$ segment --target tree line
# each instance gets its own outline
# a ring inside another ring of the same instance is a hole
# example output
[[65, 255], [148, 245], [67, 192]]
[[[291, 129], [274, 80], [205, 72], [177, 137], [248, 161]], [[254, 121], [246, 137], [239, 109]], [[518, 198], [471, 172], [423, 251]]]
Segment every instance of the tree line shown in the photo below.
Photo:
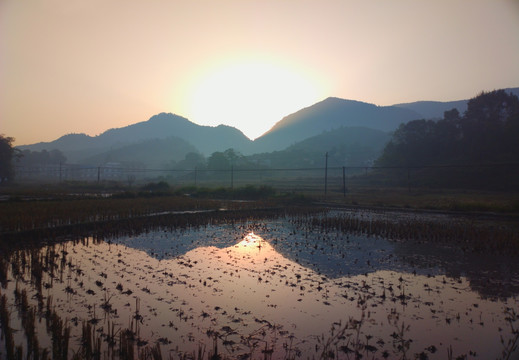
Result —
[[468, 101], [466, 112], [462, 116], [456, 108], [445, 112], [443, 118], [437, 121], [429, 120], [416, 120], [400, 125], [376, 162], [380, 166], [393, 166], [412, 167], [442, 165], [486, 164], [490, 163], [519, 162], [519, 98], [500, 89], [492, 92], [484, 92]]

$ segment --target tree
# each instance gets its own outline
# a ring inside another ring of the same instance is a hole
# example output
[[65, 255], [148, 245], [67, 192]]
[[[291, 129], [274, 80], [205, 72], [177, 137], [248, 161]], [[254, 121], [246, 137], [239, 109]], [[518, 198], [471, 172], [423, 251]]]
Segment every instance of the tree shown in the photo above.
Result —
[[256, 167], [251, 163], [249, 161], [244, 155], [232, 148], [229, 148], [223, 152], [224, 155], [227, 159], [230, 165], [231, 166], [235, 168], [233, 169], [244, 169]]
[[63, 153], [61, 151], [57, 149], [54, 149], [50, 151], [50, 158], [53, 164], [54, 163], [59, 164], [59, 163], [63, 164], [66, 163], [66, 159], [67, 160]]
[[203, 169], [205, 166], [205, 159], [203, 155], [199, 153], [194, 152], [190, 152], [186, 154], [184, 159], [178, 162], [175, 166], [176, 169], [188, 170], [192, 170], [196, 168], [199, 169]]
[[469, 101], [467, 105], [467, 110], [462, 118], [460, 123], [463, 139], [463, 146], [465, 150], [465, 156], [468, 160], [476, 162], [495, 161], [509, 159], [517, 145], [519, 127], [516, 125], [519, 120], [519, 100], [516, 95], [510, 94], [503, 90], [497, 90], [490, 92], [484, 92]]
[[234, 148], [230, 148], [224, 151], [224, 153], [225, 157], [227, 158], [231, 165], [235, 165], [237, 159], [241, 157], [241, 154], [233, 149]]
[[418, 166], [432, 163], [436, 159], [438, 148], [436, 144], [435, 122], [431, 120], [415, 120], [405, 124], [401, 124], [394, 133], [390, 142], [386, 147], [381, 157], [377, 162], [379, 165], [406, 166]]
[[236, 168], [245, 166], [247, 162], [244, 156], [240, 152], [236, 151], [231, 147], [223, 152], [215, 152], [208, 158], [207, 163], [207, 168], [211, 170], [229, 170], [233, 167]]
[[461, 118], [458, 110], [454, 108], [454, 109], [444, 112], [444, 118], [437, 122], [434, 129], [436, 142], [437, 142], [437, 158], [440, 163], [449, 163], [458, 161], [462, 155], [461, 150], [461, 136], [460, 124]]
[[229, 160], [225, 155], [223, 152], [218, 152], [218, 151], [211, 154], [207, 161], [207, 168], [210, 170], [226, 170], [230, 169], [231, 165], [230, 161]]
[[12, 162], [14, 157], [19, 153], [13, 146], [15, 139], [11, 137], [7, 137], [0, 133], [0, 183], [4, 183], [13, 179], [14, 171]]
[[22, 157], [20, 161], [22, 165], [27, 166], [38, 166], [42, 165], [66, 163], [66, 158], [60, 150], [55, 149], [50, 151], [50, 152], [46, 150], [36, 151], [25, 150], [21, 152]]

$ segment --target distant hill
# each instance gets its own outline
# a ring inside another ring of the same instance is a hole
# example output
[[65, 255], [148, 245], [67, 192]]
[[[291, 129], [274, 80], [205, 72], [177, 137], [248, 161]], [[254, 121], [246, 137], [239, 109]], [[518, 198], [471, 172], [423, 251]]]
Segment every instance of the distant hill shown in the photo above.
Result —
[[276, 168], [293, 168], [320, 167], [324, 166], [325, 152], [329, 154], [329, 165], [333, 167], [342, 166], [362, 166], [371, 165], [373, 161], [379, 157], [390, 138], [390, 133], [379, 130], [371, 129], [363, 127], [341, 127], [306, 139], [296, 143], [283, 150], [252, 155], [247, 159], [258, 164]]
[[182, 117], [168, 113], [162, 113], [152, 117], [147, 121], [121, 128], [108, 130], [100, 136], [110, 143], [139, 141], [144, 139], [163, 138], [174, 136], [179, 137], [192, 144], [203, 154], [208, 155], [216, 151], [221, 151], [232, 147], [239, 151], [243, 151], [247, 149], [251, 142], [240, 130], [226, 125], [220, 125], [215, 127], [198, 125]]
[[[443, 118], [444, 112], [456, 108], [462, 115], [467, 109], [467, 104], [469, 100], [462, 100], [445, 102], [433, 101], [421, 101], [409, 103], [396, 104], [393, 106], [405, 109], [411, 110], [419, 114], [420, 114], [420, 119], [439, 119]], [[507, 91], [505, 92], [511, 93], [519, 97], [519, 88], [508, 88], [503, 90]], [[474, 94], [475, 97], [478, 94]]]
[[[183, 139], [185, 144], [190, 144], [188, 151], [193, 151], [193, 146], [206, 156], [216, 151], [221, 151], [232, 147], [236, 150], [246, 152], [252, 142], [242, 132], [232, 127], [221, 125], [214, 127], [198, 125], [183, 117], [168, 113], [162, 113], [152, 117], [148, 120], [121, 128], [111, 129], [97, 136], [90, 136], [83, 134], [71, 134], [61, 137], [55, 141], [31, 145], [19, 146], [21, 150], [27, 149], [33, 151], [50, 150], [57, 149], [63, 152], [69, 163], [87, 163], [104, 156], [108, 153], [114, 154], [115, 150], [120, 149], [119, 153], [129, 146], [155, 139], [167, 139], [173, 136]], [[172, 159], [177, 155], [171, 154]]]
[[135, 143], [101, 153], [88, 158], [83, 159], [84, 163], [97, 165], [112, 162], [120, 163], [124, 165], [134, 165], [149, 168], [161, 169], [170, 166], [172, 162], [177, 162], [183, 160], [188, 152], [198, 152], [194, 146], [182, 139], [177, 137], [171, 137], [163, 139], [153, 139]]
[[[387, 132], [395, 130], [400, 124], [419, 119], [438, 119], [443, 118], [444, 112], [456, 108], [462, 114], [466, 111], [468, 100], [462, 100], [445, 102], [431, 101], [421, 101], [409, 103], [398, 104], [391, 106], [380, 106], [358, 101], [330, 97], [322, 101], [287, 116], [274, 125], [270, 130], [253, 142], [252, 153], [259, 153], [280, 150], [284, 149], [293, 144], [312, 136], [341, 127], [364, 127]], [[509, 88], [505, 91], [519, 96], [519, 88]]]
[[420, 118], [420, 114], [412, 110], [393, 106], [381, 107], [375, 105], [357, 101], [340, 99], [331, 97], [286, 117], [273, 126], [267, 133], [254, 141], [254, 152], [261, 152], [279, 150], [312, 136], [341, 127], [364, 127], [382, 131], [391, 131], [397, 128], [399, 124]]
[[461, 115], [467, 110], [467, 104], [468, 100], [461, 100], [457, 101], [446, 102], [430, 101], [421, 101], [410, 103], [405, 103], [393, 105], [396, 107], [411, 110], [415, 112], [420, 115], [419, 119], [439, 119], [443, 118], [444, 112], [456, 108]]

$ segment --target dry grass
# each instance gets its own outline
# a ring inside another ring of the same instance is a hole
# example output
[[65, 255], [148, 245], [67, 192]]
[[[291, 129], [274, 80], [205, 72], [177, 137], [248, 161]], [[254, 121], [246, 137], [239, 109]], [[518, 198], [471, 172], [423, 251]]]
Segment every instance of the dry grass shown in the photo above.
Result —
[[476, 212], [519, 213], [519, 193], [509, 193], [501, 192], [449, 190], [423, 189], [391, 188], [359, 188], [345, 194], [347, 196], [341, 196], [336, 193], [331, 194], [325, 198], [328, 201], [343, 204], [373, 207], [390, 207], [447, 211]]

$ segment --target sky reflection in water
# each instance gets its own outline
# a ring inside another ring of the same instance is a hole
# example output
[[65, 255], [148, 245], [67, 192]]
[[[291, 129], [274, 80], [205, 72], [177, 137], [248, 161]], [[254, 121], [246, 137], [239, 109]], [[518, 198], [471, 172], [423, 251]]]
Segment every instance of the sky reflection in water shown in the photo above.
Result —
[[[323, 349], [317, 337], [330, 338], [332, 325], [336, 330], [354, 319], [362, 322], [352, 322], [336, 346], [344, 352], [354, 348], [355, 340], [373, 346], [368, 354], [381, 357], [385, 350], [391, 357], [399, 355], [397, 339], [412, 340], [407, 356], [424, 352], [431, 358], [444, 358], [451, 345], [454, 355], [476, 353], [479, 358], [494, 358], [502, 352], [499, 335], [509, 336], [508, 324], [504, 320], [505, 307], [518, 308], [517, 269], [502, 259], [500, 267], [474, 272], [470, 256], [462, 256], [451, 249], [397, 243], [377, 238], [366, 238], [352, 235], [301, 233], [282, 220], [261, 225], [209, 226], [205, 228], [170, 232], [158, 231], [100, 242], [67, 243], [55, 246], [67, 252], [67, 264], [60, 279], [44, 276], [44, 283], [53, 285], [44, 291], [44, 296], [53, 296], [54, 303], [67, 319], [77, 318], [79, 323], [73, 333], [77, 338], [82, 319], [98, 318], [97, 328], [106, 328], [112, 323], [121, 328], [130, 328], [137, 308], [142, 318], [138, 325], [140, 337], [152, 344], [160, 339], [164, 353], [197, 350], [201, 343], [211, 349], [214, 333], [219, 335], [219, 351], [224, 355], [238, 357], [247, 354], [263, 358], [262, 350], [272, 349], [275, 358], [298, 354], [304, 357], [319, 357]], [[99, 307], [107, 298], [112, 307], [108, 312]], [[13, 281], [1, 293], [12, 297]], [[490, 273], [493, 282], [483, 278]], [[398, 337], [402, 324], [406, 330]], [[68, 285], [75, 293], [65, 290]]]

